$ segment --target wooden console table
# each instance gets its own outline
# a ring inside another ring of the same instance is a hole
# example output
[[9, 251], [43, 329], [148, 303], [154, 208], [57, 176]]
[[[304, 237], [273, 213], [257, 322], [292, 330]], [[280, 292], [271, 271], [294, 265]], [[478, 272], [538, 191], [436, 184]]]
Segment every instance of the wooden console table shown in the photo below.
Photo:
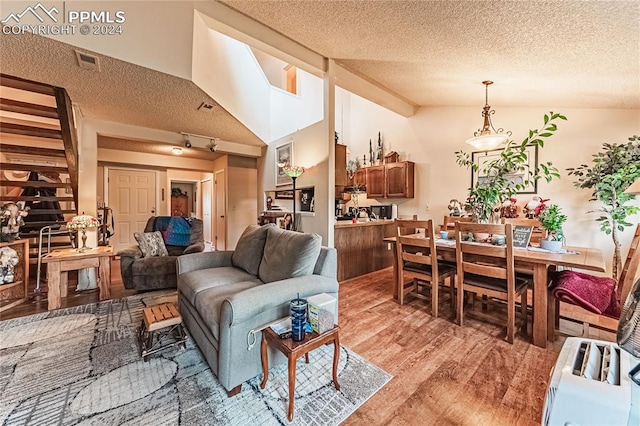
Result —
[[110, 286], [111, 282], [110, 259], [113, 254], [113, 250], [111, 246], [101, 246], [96, 248], [85, 250], [83, 253], [71, 248], [65, 249], [54, 250], [47, 255], [42, 259], [42, 263], [47, 263], [48, 297], [48, 310], [59, 309], [61, 306], [61, 297], [67, 297], [68, 271], [96, 267], [98, 268], [98, 286], [100, 291], [99, 300], [106, 300], [110, 298]]
[[0, 248], [5, 247], [9, 247], [13, 249], [17, 252], [19, 260], [18, 264], [14, 268], [14, 282], [4, 284], [0, 283], [0, 312], [4, 311], [22, 303], [28, 299], [29, 261], [29, 239], [19, 239], [12, 242], [0, 243]]

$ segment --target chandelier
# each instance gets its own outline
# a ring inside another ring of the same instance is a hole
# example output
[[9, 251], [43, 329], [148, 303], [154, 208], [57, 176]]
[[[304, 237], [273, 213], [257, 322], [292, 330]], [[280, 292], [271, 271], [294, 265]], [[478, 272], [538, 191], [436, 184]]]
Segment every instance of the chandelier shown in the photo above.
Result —
[[488, 103], [488, 86], [494, 83], [491, 81], [484, 81], [481, 83], [485, 85], [485, 105], [483, 109], [482, 115], [484, 119], [483, 127], [474, 133], [474, 137], [467, 140], [466, 143], [472, 145], [476, 150], [483, 151], [487, 151], [493, 149], [506, 142], [511, 133], [512, 132], [506, 132], [500, 127], [497, 131], [494, 127], [491, 121], [491, 115], [495, 113], [495, 110], [492, 110]]

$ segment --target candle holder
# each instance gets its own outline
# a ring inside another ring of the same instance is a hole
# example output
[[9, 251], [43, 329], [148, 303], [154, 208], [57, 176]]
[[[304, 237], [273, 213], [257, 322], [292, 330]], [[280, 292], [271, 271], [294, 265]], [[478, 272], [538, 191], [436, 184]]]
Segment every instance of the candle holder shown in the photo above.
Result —
[[86, 246], [86, 238], [87, 240], [86, 231], [89, 228], [96, 228], [100, 225], [98, 221], [94, 216], [84, 214], [73, 217], [67, 224], [67, 228], [70, 230], [81, 231], [82, 246], [77, 249], [78, 252], [83, 252], [91, 248]]
[[291, 324], [292, 340], [297, 342], [305, 340], [306, 333], [305, 328], [306, 328], [307, 308], [307, 300], [298, 298], [291, 300], [290, 305]]

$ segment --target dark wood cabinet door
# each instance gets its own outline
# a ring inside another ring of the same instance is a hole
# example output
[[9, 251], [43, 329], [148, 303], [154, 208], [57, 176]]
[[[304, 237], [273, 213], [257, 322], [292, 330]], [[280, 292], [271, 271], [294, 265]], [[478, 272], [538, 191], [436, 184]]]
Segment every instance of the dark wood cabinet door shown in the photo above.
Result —
[[357, 170], [356, 170], [354, 174], [352, 179], [350, 179], [348, 185], [351, 186], [362, 186], [366, 185], [366, 170], [365, 168], [361, 168]]
[[397, 163], [389, 163], [385, 165], [386, 169], [386, 197], [391, 198], [414, 198], [414, 162], [399, 162]]
[[348, 185], [348, 182], [346, 166], [347, 165], [346, 158], [346, 145], [335, 144], [335, 185], [340, 186], [344, 186]]
[[385, 187], [385, 172], [386, 168], [384, 164], [380, 166], [374, 166], [366, 168], [366, 174], [367, 196], [369, 198], [383, 198], [386, 196]]

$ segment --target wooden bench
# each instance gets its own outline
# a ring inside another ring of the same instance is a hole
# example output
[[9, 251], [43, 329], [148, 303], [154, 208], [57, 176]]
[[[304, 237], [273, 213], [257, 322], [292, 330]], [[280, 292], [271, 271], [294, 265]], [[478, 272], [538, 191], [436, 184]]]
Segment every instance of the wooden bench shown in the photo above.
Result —
[[182, 318], [174, 303], [169, 302], [164, 304], [148, 307], [143, 309], [143, 317], [139, 332], [140, 351], [144, 361], [148, 360], [149, 355], [175, 345], [180, 345], [184, 350], [187, 337], [182, 324]]

